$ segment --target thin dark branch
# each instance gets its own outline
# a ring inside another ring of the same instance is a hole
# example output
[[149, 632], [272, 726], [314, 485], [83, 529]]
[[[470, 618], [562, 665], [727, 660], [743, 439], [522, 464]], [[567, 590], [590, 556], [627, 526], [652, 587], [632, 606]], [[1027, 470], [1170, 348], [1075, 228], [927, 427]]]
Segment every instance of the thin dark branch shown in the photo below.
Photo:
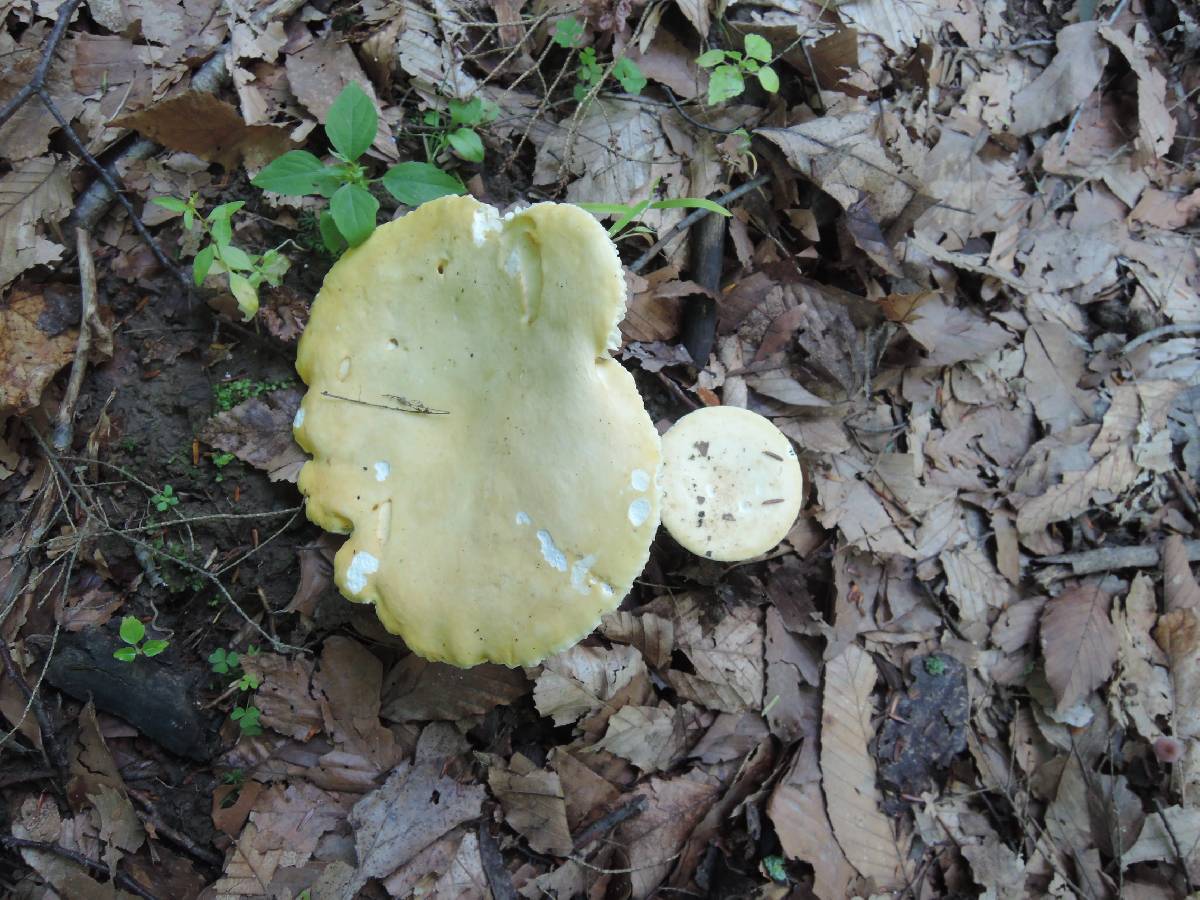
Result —
[[681, 116], [689, 123], [696, 127], [709, 132], [722, 135], [729, 135], [734, 134], [740, 131], [746, 130], [747, 126], [740, 126], [737, 128], [727, 129], [723, 129], [712, 126], [699, 121], [690, 116], [682, 107], [670, 87], [663, 85], [669, 99], [676, 112]]
[[505, 866], [504, 860], [497, 843], [489, 828], [488, 816], [485, 816], [478, 829], [478, 838], [481, 863], [492, 897], [496, 900], [518, 900], [518, 896], [512, 882], [512, 878]]
[[648, 798], [644, 795], [639, 795], [631, 801], [611, 811], [582, 830], [573, 842], [573, 848], [577, 852], [623, 822], [644, 812], [648, 804]]
[[[685, 231], [706, 215], [716, 215], [705, 209], [697, 209], [686, 216], [663, 236], [634, 262], [628, 267], [631, 272], [638, 273], [647, 265], [662, 248], [679, 234]], [[715, 202], [721, 205], [727, 205], [769, 182], [772, 176], [768, 173], [761, 175], [715, 199]]]
[[[1, 836], [0, 843], [14, 849], [26, 849], [53, 854], [72, 861], [83, 867], [104, 875], [109, 875], [109, 868], [107, 864], [55, 843], [44, 842], [10, 836]], [[136, 879], [122, 872], [116, 872], [112, 877], [116, 885], [147, 900], [158, 900], [157, 896]]]
[[0, 126], [7, 122], [31, 97], [42, 90], [51, 65], [71, 19], [82, 0], [69, 0], [59, 8], [57, 19], [43, 49], [43, 55], [31, 79], [0, 111]]
[[1161, 802], [1155, 797], [1154, 802], [1156, 811], [1167, 833], [1178, 861], [1183, 871], [1188, 896], [1193, 895], [1196, 889], [1188, 866], [1188, 856], [1183, 853], [1178, 839], [1169, 821], [1165, 815]]

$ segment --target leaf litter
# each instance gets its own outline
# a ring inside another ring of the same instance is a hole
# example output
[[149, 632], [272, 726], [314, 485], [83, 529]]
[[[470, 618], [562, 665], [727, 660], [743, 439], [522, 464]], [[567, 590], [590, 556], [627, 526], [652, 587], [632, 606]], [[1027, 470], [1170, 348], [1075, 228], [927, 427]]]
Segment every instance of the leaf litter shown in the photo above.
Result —
[[[569, 8], [521, 3], [370, 2], [359, 8], [150, 0], [132, 4], [86, 3], [46, 71], [44, 92], [92, 153], [120, 155], [135, 135], [154, 143], [115, 164], [133, 206], [88, 225], [99, 273], [99, 321], [116, 323], [111, 359], [94, 349], [78, 400], [67, 398], [81, 319], [72, 214], [92, 174], [49, 109], [35, 97], [0, 126], [0, 580], [11, 602], [0, 625], [20, 677], [54, 702], [44, 726], [7, 668], [0, 681], [5, 740], [53, 774], [0, 763], [9, 841], [0, 848], [20, 894], [222, 897], [800, 895], [1185, 896], [1200, 883], [1200, 593], [1195, 574], [1200, 513], [1200, 269], [1194, 103], [1200, 26], [1185, 4], [1080, 3], [1057, 9], [944, 3], [716, 4], [698, 0]], [[290, 435], [300, 393], [284, 386], [323, 269], [312, 203], [250, 192], [245, 182], [284, 149], [316, 145], [333, 97], [348, 82], [362, 87], [383, 123], [369, 165], [424, 159], [434, 115], [478, 95], [496, 106], [481, 165], [440, 152], [478, 197], [503, 206], [546, 199], [617, 204], [724, 193], [765, 172], [768, 186], [734, 199], [716, 287], [705, 281], [681, 209], [650, 210], [620, 243], [627, 265], [662, 237], [661, 259], [633, 272], [621, 351], [660, 427], [697, 405], [740, 404], [770, 417], [795, 443], [813, 490], [789, 538], [765, 558], [731, 568], [686, 558], [663, 537], [637, 587], [591, 637], [529, 669], [457, 669], [419, 659], [331, 586], [337, 541], [296, 520], [294, 481], [304, 457]], [[129, 613], [169, 640], [159, 662], [188, 673], [218, 750], [184, 768], [132, 711], [58, 695], [38, 675], [64, 633], [112, 638]], [[215, 204], [251, 198], [236, 240], [262, 250], [282, 243], [294, 266], [283, 286], [264, 292], [261, 326], [243, 327], [184, 297], [139, 242], [131, 212], [185, 265], [199, 247], [150, 197], [167, 193]], [[709, 108], [701, 52], [739, 46], [747, 33], [769, 39], [784, 86]], [[20, 1], [0, 12], [0, 104], [32, 78], [56, 11]], [[650, 81], [636, 96], [611, 79], [582, 105], [574, 97], [578, 52], [551, 39], [568, 17], [603, 62], [627, 54]], [[713, 356], [695, 362], [680, 343], [704, 297], [717, 301]], [[53, 458], [41, 441], [66, 404], [79, 437]], [[38, 542], [21, 544], [42, 503], [57, 527]], [[214, 90], [203, 74], [219, 56], [230, 78]]]

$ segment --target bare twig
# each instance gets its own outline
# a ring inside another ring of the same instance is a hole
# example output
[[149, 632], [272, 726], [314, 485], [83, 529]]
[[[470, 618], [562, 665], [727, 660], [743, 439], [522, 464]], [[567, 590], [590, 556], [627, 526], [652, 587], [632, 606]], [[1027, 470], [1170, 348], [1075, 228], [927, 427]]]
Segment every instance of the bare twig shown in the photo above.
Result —
[[[697, 209], [682, 219], [628, 267], [631, 272], [638, 273], [652, 260], [657, 253], [679, 234], [685, 231], [706, 215], [715, 214], [705, 209]], [[769, 182], [772, 176], [768, 174], [763, 174], [715, 199], [716, 204], [725, 205], [734, 201]]]
[[63, 38], [70, 21], [82, 0], [69, 0], [59, 8], [57, 19], [43, 49], [43, 55], [31, 79], [0, 111], [0, 126], [5, 123], [30, 99], [44, 89], [45, 82], [59, 45]]
[[[1061, 564], [1070, 565], [1074, 575], [1084, 575], [1124, 568], [1150, 568], [1158, 565], [1160, 560], [1160, 549], [1158, 545], [1139, 545], [1110, 547], [1095, 550], [1038, 558], [1038, 562], [1044, 564]], [[1185, 541], [1184, 545], [1189, 561], [1200, 561], [1200, 540]]]
[[139, 790], [128, 788], [128, 793], [142, 810], [141, 817], [152, 825], [157, 834], [184, 850], [204, 864], [216, 869], [222, 869], [224, 860], [221, 855], [208, 848], [201, 845], [188, 835], [166, 824], [157, 813], [153, 799]]
[[582, 830], [573, 842], [574, 849], [578, 852], [604, 834], [629, 819], [637, 816], [644, 812], [648, 804], [648, 799], [645, 795], [639, 794], [631, 801], [611, 811]]
[[91, 343], [93, 314], [96, 306], [97, 285], [95, 268], [88, 232], [81, 228], [76, 228], [77, 248], [81, 287], [81, 311], [79, 332], [75, 354], [67, 387], [59, 409], [57, 421], [52, 434], [51, 444], [60, 452], [67, 449], [72, 443], [74, 428], [74, 411], [85, 372]]
[[1166, 816], [1161, 802], [1155, 797], [1154, 802], [1156, 811], [1167, 833], [1179, 864], [1183, 871], [1188, 896], [1193, 895], [1196, 889], [1188, 865], [1188, 857], [1183, 853], [1181, 846], [1172, 826]]
[[[73, 861], [82, 867], [104, 875], [109, 875], [109, 866], [105, 863], [55, 843], [44, 842], [10, 836], [0, 836], [0, 844], [13, 849], [26, 849], [55, 855]], [[158, 900], [157, 896], [136, 879], [122, 872], [116, 872], [111, 876], [114, 884], [147, 900]]]
[[512, 882], [512, 878], [505, 866], [503, 858], [496, 841], [489, 829], [488, 817], [485, 816], [478, 829], [478, 840], [481, 864], [493, 898], [497, 900], [517, 900], [518, 896]]

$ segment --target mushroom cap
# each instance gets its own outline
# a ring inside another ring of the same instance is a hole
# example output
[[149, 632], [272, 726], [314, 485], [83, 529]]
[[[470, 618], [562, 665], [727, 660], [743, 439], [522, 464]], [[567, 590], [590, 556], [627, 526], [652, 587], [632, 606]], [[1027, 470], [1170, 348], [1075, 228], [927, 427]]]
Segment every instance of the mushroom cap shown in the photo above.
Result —
[[685, 549], [707, 558], [722, 561], [739, 561], [763, 554], [784, 539], [798, 515], [803, 496], [803, 477], [797, 456], [789, 440], [766, 418], [742, 408], [722, 406], [701, 408], [682, 417], [663, 435], [662, 524]]
[[541, 204], [505, 217], [470, 197], [447, 197], [424, 204], [346, 253], [325, 278], [298, 349], [297, 370], [309, 387], [293, 428], [299, 444], [313, 455], [298, 478], [309, 518], [327, 530], [351, 535], [335, 558], [335, 581], [347, 599], [374, 604], [381, 623], [423, 657], [465, 667], [489, 660], [512, 666], [533, 664], [583, 638], [621, 601], [646, 563], [659, 519], [656, 475], [662, 446], [630, 374], [608, 355], [625, 305], [625, 280], [615, 248], [596, 219], [573, 205]]

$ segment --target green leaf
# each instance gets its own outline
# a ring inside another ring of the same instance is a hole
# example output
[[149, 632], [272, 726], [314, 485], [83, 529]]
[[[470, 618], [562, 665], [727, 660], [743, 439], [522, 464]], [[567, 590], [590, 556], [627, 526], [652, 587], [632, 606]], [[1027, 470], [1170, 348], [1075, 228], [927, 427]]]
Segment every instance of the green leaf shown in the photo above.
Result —
[[239, 310], [243, 316], [243, 321], [249, 321], [258, 310], [259, 302], [257, 291], [252, 284], [246, 277], [232, 271], [229, 275], [230, 289], [236, 299]]
[[742, 73], [736, 66], [722, 65], [714, 69], [710, 77], [707, 101], [709, 105], [715, 105], [740, 95], [744, 92], [744, 83]]
[[232, 242], [232, 228], [231, 221], [232, 215], [244, 205], [245, 201], [233, 201], [214, 208], [207, 217], [210, 227], [212, 238], [223, 251]]
[[199, 251], [193, 261], [193, 278], [196, 286], [201, 285], [206, 277], [213, 263], [215, 256], [216, 246], [210, 243]]
[[266, 251], [262, 256], [257, 264], [257, 268], [267, 282], [273, 286], [278, 286], [290, 267], [290, 260], [276, 248]]
[[232, 270], [245, 271], [252, 271], [255, 267], [254, 262], [248, 253], [236, 246], [230, 245], [222, 249], [222, 257], [228, 268]]
[[655, 201], [650, 205], [652, 209], [670, 209], [674, 208], [703, 209], [729, 218], [731, 214], [726, 208], [711, 200], [703, 198], [692, 198], [678, 198]]
[[160, 654], [167, 649], [169, 642], [164, 640], [153, 639], [145, 642], [141, 648], [143, 653], [148, 657], [152, 657]]
[[770, 62], [772, 55], [772, 49], [769, 41], [760, 35], [756, 34], [747, 34], [744, 38], [744, 46], [747, 57], [758, 60], [762, 62]]
[[482, 120], [483, 112], [483, 103], [480, 97], [474, 97], [467, 101], [452, 99], [448, 101], [451, 122], [460, 125], [476, 125]]
[[195, 222], [195, 210], [190, 206], [183, 211], [183, 219], [185, 226], [188, 230], [192, 229]]
[[557, 21], [552, 41], [558, 46], [570, 49], [578, 45], [583, 36], [584, 26], [574, 17], [569, 16]]
[[647, 79], [636, 64], [631, 59], [623, 58], [618, 60], [613, 69], [613, 75], [629, 95], [639, 95], [647, 83]]
[[589, 202], [576, 202], [575, 204], [586, 211], [596, 215], [623, 215], [635, 207], [624, 204]]
[[220, 221], [229, 221], [235, 213], [245, 206], [245, 201], [239, 200], [225, 203], [217, 206], [212, 209], [206, 218], [209, 223], [214, 223]]
[[182, 213], [188, 208], [187, 202], [179, 198], [166, 196], [150, 198], [152, 203], [173, 212]]
[[318, 193], [316, 176], [325, 172], [326, 168], [316, 156], [308, 152], [300, 150], [293, 150], [282, 155], [265, 167], [250, 183], [263, 190], [288, 195], [301, 195]]
[[432, 164], [417, 162], [405, 162], [393, 167], [386, 172], [382, 179], [383, 186], [398, 200], [410, 206], [416, 206], [445, 195], [460, 194], [465, 193], [465, 187], [457, 177], [440, 169]]
[[776, 72], [770, 66], [764, 66], [757, 72], [757, 77], [761, 86], [769, 93], [777, 93], [780, 86], [780, 81]]
[[472, 162], [479, 163], [483, 161], [485, 150], [481, 139], [477, 132], [470, 128], [463, 127], [449, 133], [446, 137], [454, 151], [465, 160]]
[[713, 49], [701, 54], [696, 61], [699, 66], [705, 68], [711, 68], [720, 64], [725, 60], [725, 51], [718, 49]]
[[332, 145], [345, 160], [352, 161], [358, 159], [371, 145], [376, 136], [378, 128], [378, 117], [374, 103], [358, 84], [351, 82], [340, 93], [328, 111], [325, 126], [325, 131]]
[[127, 662], [131, 662], [135, 660], [138, 652], [134, 647], [124, 647], [116, 650], [113, 655], [116, 659]]
[[318, 227], [324, 244], [329, 253], [336, 256], [345, 250], [348, 245], [345, 239], [339, 231], [331, 213], [323, 210], [318, 217]]
[[125, 616], [120, 624], [119, 633], [122, 640], [128, 644], [135, 645], [141, 641], [145, 634], [145, 629], [143, 623], [134, 616]]
[[338, 229], [351, 247], [356, 246], [364, 241], [374, 231], [379, 203], [367, 190], [358, 185], [348, 184], [338, 189], [331, 201], [330, 210]]
[[630, 208], [620, 217], [616, 221], [609, 229], [608, 233], [610, 238], [614, 238], [618, 235], [633, 221], [642, 215], [650, 206], [652, 201], [647, 199]]

